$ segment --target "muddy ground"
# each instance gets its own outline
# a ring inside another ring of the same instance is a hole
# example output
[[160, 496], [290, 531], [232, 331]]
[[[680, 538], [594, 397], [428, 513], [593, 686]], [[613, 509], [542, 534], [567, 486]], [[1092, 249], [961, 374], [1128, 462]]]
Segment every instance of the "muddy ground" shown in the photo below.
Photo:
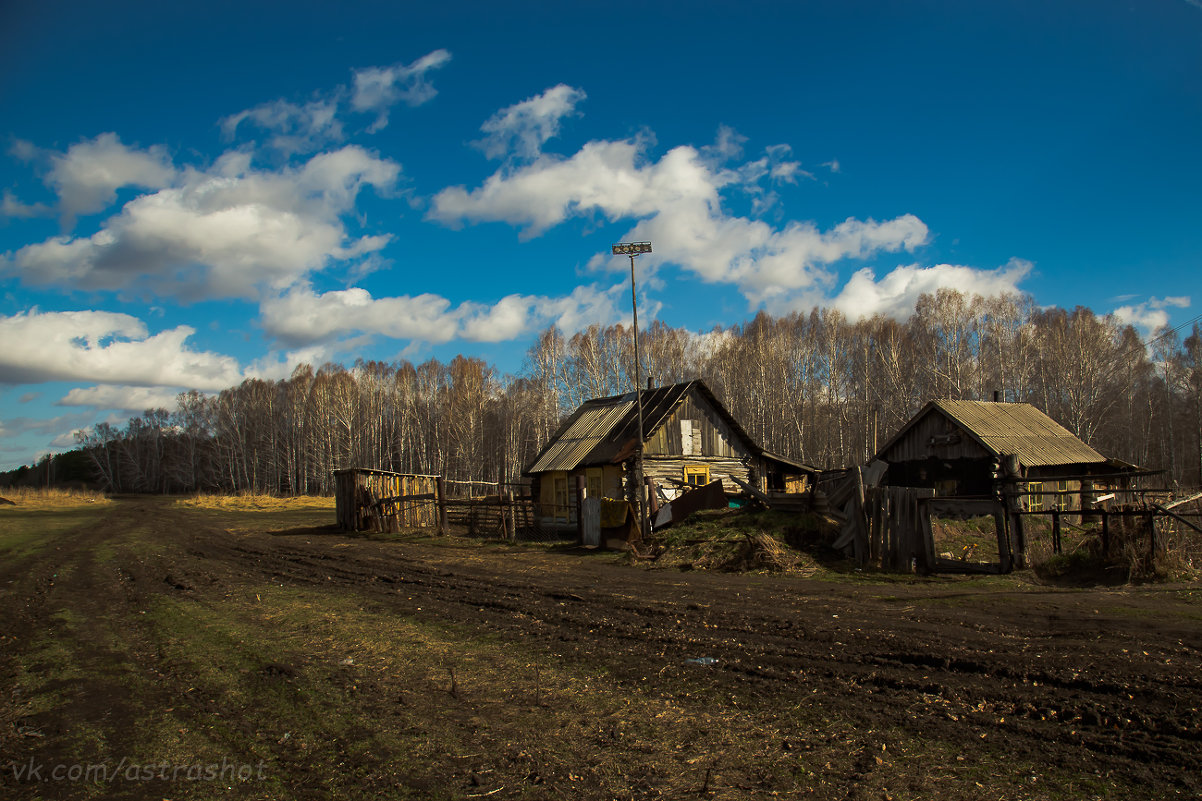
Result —
[[[1040, 586], [1031, 578], [796, 577], [647, 569], [574, 549], [409, 539], [388, 542], [346, 537], [320, 527], [323, 516], [257, 527], [253, 515], [213, 515], [151, 497], [120, 500], [39, 547], [8, 554], [0, 565], [1, 796], [21, 798], [336, 797], [489, 798], [1158, 798], [1202, 796], [1202, 587], [1178, 585], [1072, 588]], [[191, 765], [256, 764], [255, 777], [113, 776], [120, 765]], [[80, 763], [104, 764], [109, 775], [72, 781], [19, 774], [23, 766], [45, 770]]]

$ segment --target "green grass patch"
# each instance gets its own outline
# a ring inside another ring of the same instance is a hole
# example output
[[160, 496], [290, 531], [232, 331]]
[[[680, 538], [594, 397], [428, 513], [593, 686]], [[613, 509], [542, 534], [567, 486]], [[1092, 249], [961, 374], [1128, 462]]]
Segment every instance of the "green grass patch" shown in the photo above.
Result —
[[28, 556], [55, 544], [63, 534], [93, 523], [105, 513], [107, 507], [100, 505], [82, 505], [57, 508], [38, 508], [5, 506], [0, 508], [0, 554], [7, 558]]

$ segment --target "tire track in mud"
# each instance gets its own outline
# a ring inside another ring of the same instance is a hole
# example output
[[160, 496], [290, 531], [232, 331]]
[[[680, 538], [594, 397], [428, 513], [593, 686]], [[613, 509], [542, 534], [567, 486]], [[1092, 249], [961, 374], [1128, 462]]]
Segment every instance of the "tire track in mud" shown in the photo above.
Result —
[[[139, 717], [143, 709], [168, 706], [166, 695], [158, 687], [157, 653], [149, 647], [137, 623], [144, 595], [136, 565], [98, 558], [96, 545], [117, 540], [144, 520], [146, 508], [118, 503], [95, 523], [56, 536], [54, 545], [26, 559], [9, 562], [0, 574], [15, 600], [0, 624], [5, 643], [10, 645], [0, 681], [14, 690], [11, 702], [19, 710], [24, 705], [18, 687], [19, 672], [25, 671], [24, 682], [34, 681], [38, 696], [56, 696], [60, 699], [51, 709], [26, 717], [23, 740], [3, 743], [5, 752], [47, 766], [118, 765], [113, 755], [131, 754], [139, 738]], [[18, 795], [38, 789], [36, 785], [18, 785], [11, 790]], [[98, 741], [86, 732], [105, 730], [103, 741]], [[131, 686], [138, 689], [137, 697], [131, 696]]]
[[[584, 666], [601, 668], [618, 687], [657, 684], [664, 694], [734, 696], [753, 706], [809, 707], [814, 718], [852, 722], [863, 733], [857, 747], [870, 754], [882, 730], [914, 731], [949, 742], [983, 741], [1020, 762], [1078, 764], [1087, 772], [1114, 771], [1133, 784], [1202, 794], [1202, 633], [1186, 619], [1157, 620], [1159, 595], [1151, 591], [963, 591], [959, 584], [871, 585], [745, 575], [648, 571], [571, 553], [406, 542], [382, 543], [316, 531], [309, 533], [230, 533], [166, 502], [119, 504], [99, 527], [66, 537], [52, 560], [36, 562], [28, 573], [15, 563], [0, 572], [27, 601], [5, 624], [29, 632], [48, 623], [57, 608], [100, 610], [107, 603], [132, 620], [147, 593], [185, 593], [204, 600], [266, 582], [329, 589], [402, 616], [506, 638]], [[174, 538], [162, 551], [116, 565], [98, 564], [88, 550], [148, 518]], [[159, 667], [153, 653], [141, 653], [135, 633], [129, 650], [148, 681]], [[1118, 599], [1141, 614], [1128, 618], [1096, 611]], [[53, 579], [55, 564], [69, 565], [66, 580]], [[701, 656], [717, 660], [707, 667], [686, 662]], [[865, 755], [864, 774], [875, 764]]]
[[[383, 544], [342, 537], [219, 539], [206, 544], [210, 559], [238, 564], [284, 583], [351, 585], [362, 598], [397, 611], [511, 637], [585, 664], [603, 663], [615, 681], [637, 683], [654, 674], [670, 692], [679, 684], [741, 694], [761, 704], [792, 703], [808, 695], [816, 711], [878, 729], [919, 727], [952, 743], [968, 738], [989, 739], [1005, 751], [1032, 763], [1082, 761], [1092, 769], [1118, 772], [1131, 780], [1202, 793], [1202, 686], [1199, 633], [1174, 623], [1164, 627], [1092, 615], [1081, 593], [1032, 592], [1047, 615], [1023, 609], [1035, 599], [1007, 591], [1003, 603], [989, 592], [934, 594], [922, 587], [908, 603], [955, 601], [951, 606], [923, 606], [921, 614], [898, 615], [890, 599], [874, 599], [869, 588], [799, 580], [712, 574], [651, 572], [567, 555], [464, 549], [460, 562], [455, 548], [408, 543]], [[689, 669], [684, 660], [701, 656], [717, 660], [710, 668]], [[1146, 654], [1170, 660], [1169, 669]]]

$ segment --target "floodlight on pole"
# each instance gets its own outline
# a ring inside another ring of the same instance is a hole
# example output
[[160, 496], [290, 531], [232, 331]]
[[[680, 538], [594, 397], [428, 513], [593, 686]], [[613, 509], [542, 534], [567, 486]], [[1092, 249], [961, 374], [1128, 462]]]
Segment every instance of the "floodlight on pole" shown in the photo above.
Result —
[[648, 534], [643, 461], [643, 409], [641, 399], [641, 380], [638, 338], [637, 299], [634, 259], [637, 255], [652, 252], [651, 242], [633, 242], [612, 244], [612, 255], [627, 255], [630, 260], [632, 295], [632, 315], [635, 370], [635, 395], [637, 414], [637, 444], [635, 489], [639, 504], [640, 536], [644, 537]]

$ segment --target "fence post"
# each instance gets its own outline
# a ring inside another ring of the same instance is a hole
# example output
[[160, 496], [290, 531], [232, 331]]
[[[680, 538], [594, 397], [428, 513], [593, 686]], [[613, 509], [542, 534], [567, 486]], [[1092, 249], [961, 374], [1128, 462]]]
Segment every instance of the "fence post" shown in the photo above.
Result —
[[440, 535], [448, 534], [447, 509], [446, 492], [444, 479], [441, 475], [436, 478], [437, 511], [438, 517], [438, 530]]
[[1059, 510], [1052, 510], [1052, 546], [1053, 554], [1059, 555], [1062, 551], [1061, 542], [1061, 515]]
[[1025, 567], [1026, 536], [1023, 518], [1021, 514], [1022, 505], [1018, 495], [1020, 486], [1026, 486], [1022, 480], [1020, 464], [1016, 455], [1012, 454], [1001, 455], [1001, 467], [1004, 480], [1002, 484], [1003, 499], [1007, 514], [1011, 534], [1010, 543], [1012, 565], [1020, 569]]
[[1155, 513], [1150, 511], [1147, 515], [1147, 523], [1149, 539], [1148, 562], [1148, 569], [1150, 573], [1154, 571], [1155, 567], [1156, 538], [1155, 519]]
[[586, 493], [586, 478], [582, 475], [578, 475], [575, 480], [576, 522], [577, 538], [580, 543], [584, 542], [583, 500]]
[[1110, 545], [1109, 512], [1104, 508], [1101, 512], [1102, 530], [1102, 555], [1104, 559], [1109, 557]]
[[504, 494], [498, 493], [499, 500], [503, 522], [504, 535], [507, 540], [515, 540], [515, 535], [514, 522], [512, 517], [513, 507], [513, 495], [512, 490], [507, 489]]

